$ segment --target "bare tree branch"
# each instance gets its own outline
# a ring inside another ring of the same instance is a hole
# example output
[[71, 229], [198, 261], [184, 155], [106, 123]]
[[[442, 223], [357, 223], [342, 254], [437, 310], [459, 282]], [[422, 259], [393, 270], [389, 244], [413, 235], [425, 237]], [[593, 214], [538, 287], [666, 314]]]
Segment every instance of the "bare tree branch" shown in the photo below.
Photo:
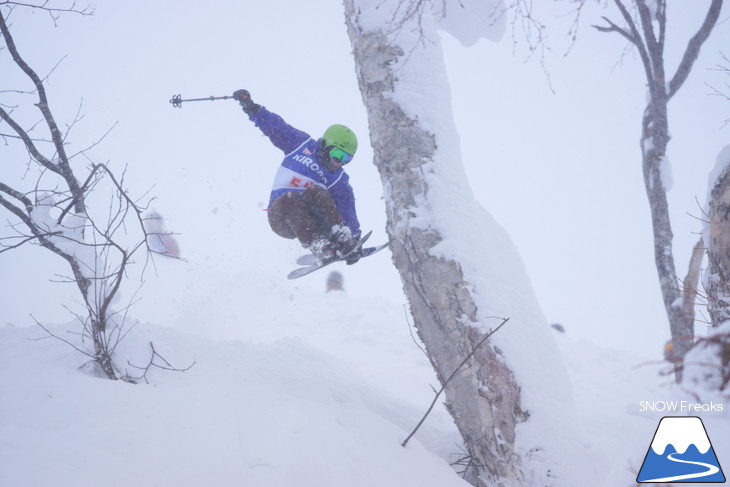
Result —
[[[648, 51], [648, 47], [639, 30], [631, 14], [621, 0], [613, 0], [631, 31], [632, 37], [637, 41], [633, 43], [636, 47], [642, 60], [647, 80], [653, 79], [654, 71], [652, 63], [652, 58]], [[649, 86], [653, 92], [653, 86], [651, 83]]]
[[43, 329], [48, 335], [50, 337], [54, 338], [63, 342], [70, 346], [74, 349], [80, 353], [89, 357], [93, 359], [96, 357], [87, 351], [79, 347], [73, 343], [53, 333], [36, 319], [36, 318], [31, 315], [37, 326]]
[[[173, 366], [163, 357], [157, 352], [152, 342], [149, 343], [151, 350], [151, 354], [149, 362], [144, 366], [136, 366], [129, 362], [127, 363], [132, 367], [142, 371], [142, 374], [138, 376], [132, 376], [127, 373], [123, 379], [127, 381], [135, 382], [139, 380], [143, 380], [148, 383], [147, 375], [152, 368], [156, 368], [168, 371], [180, 372], [184, 372], [191, 369], [196, 363], [196, 361], [194, 361], [188, 366], [184, 368], [177, 368]], [[163, 364], [156, 363], [156, 359], [159, 359]]]
[[636, 37], [630, 32], [620, 27], [616, 24], [606, 17], [601, 17], [608, 25], [608, 27], [605, 26], [593, 25], [595, 29], [601, 32], [608, 33], [615, 32], [619, 34], [628, 40], [631, 44], [638, 45], [641, 41], [641, 39]]
[[502, 322], [493, 330], [486, 334], [476, 345], [459, 365], [443, 383], [441, 388], [437, 392], [427, 411], [412, 431], [401, 444], [402, 447], [406, 447], [411, 438], [413, 437], [424, 422], [433, 409], [440, 396], [444, 391], [451, 380], [458, 374], [481, 346], [504, 325], [509, 321], [509, 318], [504, 318]]
[[36, 147], [33, 140], [23, 128], [0, 106], [0, 118], [8, 124], [15, 131], [17, 135], [24, 143], [31, 157], [48, 169], [59, 174], [59, 170], [54, 163], [43, 155]]
[[0, 7], [7, 6], [11, 8], [18, 7], [25, 7], [45, 11], [51, 14], [54, 21], [58, 19], [56, 14], [67, 13], [73, 13], [86, 16], [90, 16], [94, 14], [94, 9], [91, 5], [81, 8], [76, 7], [77, 2], [73, 1], [70, 6], [61, 8], [62, 7], [52, 7], [47, 4], [51, 3], [47, 0], [42, 1], [40, 4], [36, 3], [32, 3], [20, 2], [12, 0], [4, 0], [0, 2]]
[[[34, 157], [40, 156], [39, 162], [49, 169], [62, 175], [73, 193], [79, 193], [78, 185], [70, 168], [61, 133], [49, 107], [46, 91], [43, 82], [32, 68], [27, 64], [18, 51], [13, 38], [7, 26], [4, 16], [0, 10], [0, 30], [13, 60], [18, 67], [30, 78], [36, 88], [39, 99], [37, 106], [41, 112], [48, 127], [59, 159], [57, 164], [53, 164], [47, 159], [41, 156], [30, 140], [26, 133], [7, 114], [4, 110], [0, 111], [0, 118], [8, 122], [11, 126], [23, 139], [28, 149], [33, 153]], [[80, 213], [84, 212], [83, 200], [77, 200], [76, 212]]]
[[669, 99], [675, 94], [686, 80], [695, 62], [699, 55], [700, 49], [711, 33], [719, 17], [723, 0], [712, 0], [702, 25], [697, 32], [689, 41], [681, 62], [676, 72], [669, 83]]
[[652, 13], [645, 0], [634, 0], [639, 15], [639, 19], [647, 52], [650, 59], [653, 70], [653, 75], [655, 79], [663, 79], [663, 59], [664, 45], [659, 41], [658, 37], [655, 33], [653, 24]]

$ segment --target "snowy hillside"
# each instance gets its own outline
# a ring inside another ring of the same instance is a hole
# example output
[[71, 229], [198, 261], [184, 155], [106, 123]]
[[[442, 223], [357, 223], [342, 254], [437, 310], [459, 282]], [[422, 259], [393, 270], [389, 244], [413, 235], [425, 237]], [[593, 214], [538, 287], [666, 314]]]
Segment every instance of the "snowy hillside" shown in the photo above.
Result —
[[[448, 465], [414, 441], [406, 450], [399, 446], [430, 402], [431, 367], [411, 339], [402, 307], [374, 300], [357, 301], [342, 292], [280, 296], [265, 289], [253, 298], [261, 304], [257, 312], [243, 312], [237, 303], [210, 315], [220, 316], [208, 322], [182, 308], [179, 330], [151, 325], [138, 325], [118, 352], [134, 364], [145, 365], [149, 358], [149, 340], [166, 360], [180, 368], [196, 363], [187, 373], [152, 371], [149, 384], [134, 385], [97, 379], [76, 369], [85, 359], [57, 339], [34, 341], [45, 334], [41, 329], [7, 327], [0, 331], [0, 389], [4, 390], [0, 410], [0, 486], [94, 486], [102, 477], [106, 486], [151, 485], [194, 486], [198, 485], [303, 486], [342, 485], [464, 485]], [[458, 451], [455, 431], [443, 410], [438, 410], [419, 436], [423, 442], [444, 456]], [[65, 336], [70, 324], [51, 327], [54, 333]], [[187, 300], [191, 310], [208, 301], [203, 295], [198, 303]]]
[[[437, 487], [466, 485], [448, 464], [459, 457], [458, 433], [440, 404], [407, 448], [399, 446], [429, 405], [436, 382], [429, 364], [412, 339], [402, 303], [355, 296], [347, 292], [324, 292], [325, 273], [311, 278], [322, 282], [321, 291], [277, 288], [274, 277], [234, 283], [231, 277], [197, 268], [198, 284], [209, 292], [185, 296], [169, 326], [139, 324], [118, 351], [135, 365], [145, 365], [149, 359], [149, 341], [170, 364], [181, 369], [195, 363], [187, 373], [151, 370], [148, 384], [133, 385], [97, 379], [76, 369], [85, 359], [57, 339], [36, 340], [45, 334], [38, 327], [18, 328], [8, 325], [0, 331], [0, 486], [81, 487], [103, 484], [110, 487], [131, 485], [191, 487], [200, 485], [291, 486], [404, 486]], [[633, 369], [642, 359], [570, 338], [570, 332], [556, 336], [565, 354], [583, 424], [592, 441], [604, 449], [611, 466], [604, 479], [591, 479], [591, 485], [631, 486], [661, 415], [639, 412], [640, 400], [668, 400], [673, 393], [662, 386], [654, 365]], [[727, 413], [704, 419], [721, 463], [730, 464], [730, 444], [721, 444], [719, 422]], [[72, 324], [54, 325], [51, 331], [73, 341]], [[178, 264], [166, 262], [161, 265], [162, 274]], [[581, 456], [582, 446], [576, 445], [568, 454]], [[347, 279], [357, 268], [341, 269]]]

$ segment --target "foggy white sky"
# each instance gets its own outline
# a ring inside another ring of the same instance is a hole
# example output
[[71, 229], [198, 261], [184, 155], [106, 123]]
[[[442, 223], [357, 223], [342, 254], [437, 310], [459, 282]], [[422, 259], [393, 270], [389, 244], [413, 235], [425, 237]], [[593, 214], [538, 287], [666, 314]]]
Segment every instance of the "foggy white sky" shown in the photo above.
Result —
[[[361, 149], [349, 170], [357, 197], [361, 224], [374, 230], [373, 241], [385, 240], [382, 188], [367, 145], [367, 121], [358, 88], [340, 3], [317, 4], [280, 0], [243, 5], [233, 1], [217, 1], [200, 8], [198, 1], [101, 2], [92, 18], [64, 17], [56, 29], [44, 14], [16, 15], [13, 30], [19, 48], [33, 67], [46, 74], [64, 54], [68, 54], [49, 81], [50, 102], [59, 120], [71, 120], [82, 98], [86, 117], [74, 133], [77, 146], [87, 145], [119, 120], [112, 134], [92, 152], [94, 157], [120, 167], [128, 163], [128, 186], [140, 194], [153, 185], [157, 209], [181, 235], [180, 244], [189, 263], [161, 262], [156, 276], [148, 274], [143, 300], [133, 312], [143, 320], [173, 325], [175, 305], [195, 283], [195, 273], [224, 269], [241, 279], [258, 279], [276, 286], [323, 286], [324, 278], [289, 282], [284, 277], [301, 251], [295, 245], [272, 236], [262, 210], [280, 155], [231, 102], [203, 102], [173, 109], [167, 102], [172, 94], [194, 97], [229, 94], [237, 88], [248, 88], [256, 100], [315, 137], [331, 123], [347, 123], [361, 136]], [[547, 65], [554, 94], [537, 59], [526, 60], [522, 46], [514, 52], [509, 32], [501, 44], [482, 41], [467, 50], [445, 34], [443, 38], [455, 117], [460, 133], [465, 164], [476, 196], [511, 234], [522, 255], [547, 319], [563, 323], [570, 333], [658, 358], [668, 333], [657, 284], [647, 206], [641, 175], [638, 141], [645, 93], [642, 68], [632, 56], [619, 59], [626, 43], [618, 36], [596, 33], [588, 25], [600, 22], [594, 10], [585, 11], [578, 41], [566, 58], [567, 6], [538, 2], [549, 28]], [[727, 79], [708, 69], [721, 61], [719, 50], [730, 41], [727, 21], [715, 30], [690, 78], [670, 106], [672, 141], [669, 148], [675, 183], [670, 195], [678, 270], [683, 274], [700, 225], [697, 221], [716, 154], [730, 139], [721, 125], [730, 114], [730, 102], [711, 96], [705, 82], [721, 86]], [[3, 291], [0, 295], [0, 323], [30, 324], [30, 311], [40, 320], [68, 320], [60, 285], [47, 282], [51, 274], [66, 271], [41, 251], [31, 248], [0, 256]], [[348, 291], [405, 302], [388, 255], [344, 270]], [[671, 28], [684, 31], [700, 22], [698, 3], [670, 8]], [[19, 161], [11, 147], [2, 147], [0, 172]], [[2, 89], [14, 88], [7, 62], [2, 60]], [[672, 44], [667, 57], [675, 62], [681, 46]]]

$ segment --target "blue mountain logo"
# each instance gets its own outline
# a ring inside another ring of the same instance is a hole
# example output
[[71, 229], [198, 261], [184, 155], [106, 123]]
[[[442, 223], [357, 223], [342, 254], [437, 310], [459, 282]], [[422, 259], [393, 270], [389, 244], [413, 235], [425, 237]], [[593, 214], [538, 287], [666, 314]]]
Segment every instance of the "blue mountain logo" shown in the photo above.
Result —
[[639, 483], [667, 483], [682, 482], [705, 483], [724, 483], [726, 480], [701, 419], [697, 417], [665, 417], [661, 419], [636, 480]]

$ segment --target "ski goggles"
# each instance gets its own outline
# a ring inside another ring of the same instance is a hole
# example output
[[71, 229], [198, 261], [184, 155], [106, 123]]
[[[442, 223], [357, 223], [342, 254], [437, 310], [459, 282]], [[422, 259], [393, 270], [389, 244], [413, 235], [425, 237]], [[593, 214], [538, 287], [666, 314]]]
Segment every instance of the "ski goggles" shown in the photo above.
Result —
[[349, 163], [353, 159], [353, 155], [348, 153], [341, 149], [337, 148], [333, 148], [330, 152], [330, 157], [336, 160], [344, 165]]

